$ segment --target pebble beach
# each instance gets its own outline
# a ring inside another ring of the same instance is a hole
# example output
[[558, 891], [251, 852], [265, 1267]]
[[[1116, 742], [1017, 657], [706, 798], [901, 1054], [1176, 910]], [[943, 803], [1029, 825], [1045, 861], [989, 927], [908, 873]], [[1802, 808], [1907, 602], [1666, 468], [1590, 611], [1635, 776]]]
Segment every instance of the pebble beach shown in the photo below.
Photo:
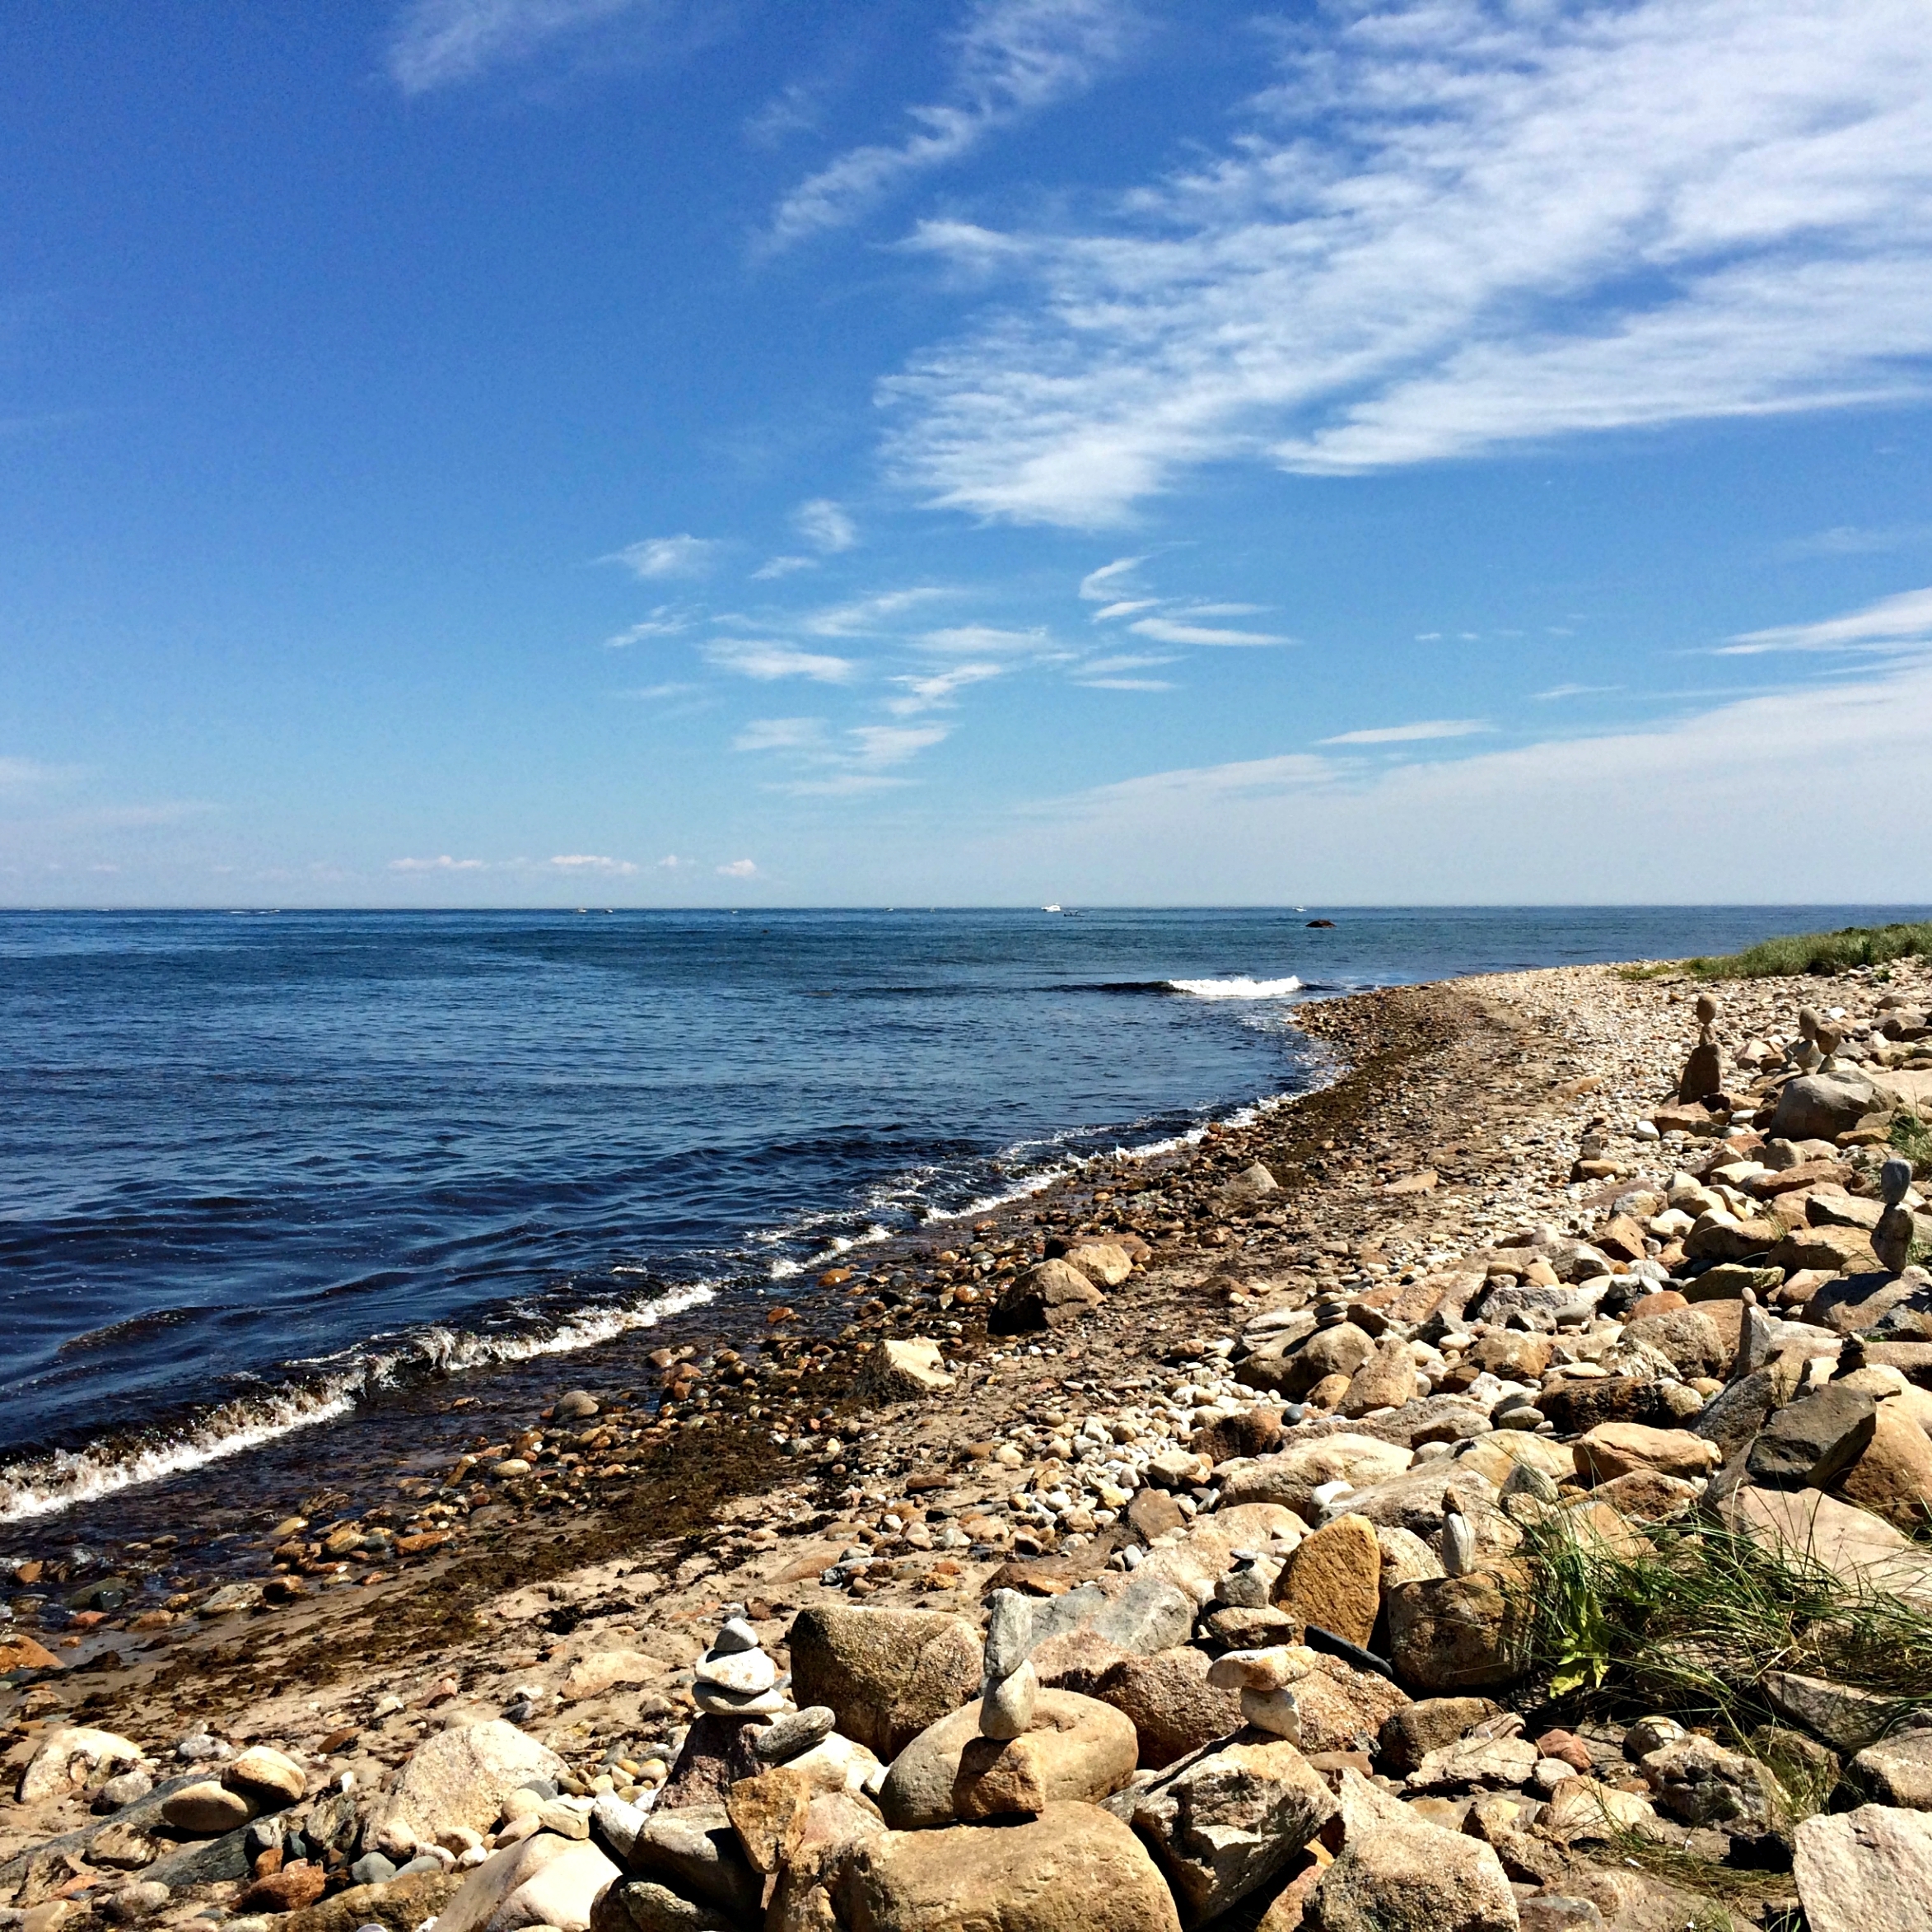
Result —
[[1932, 1231], [1901, 1126], [1932, 1111], [1932, 973], [1915, 959], [1822, 978], [1696, 983], [1676, 971], [1590, 967], [1471, 978], [1304, 1005], [1296, 1019], [1328, 1058], [1326, 1084], [1147, 1158], [1090, 1160], [1068, 1182], [931, 1236], [840, 1258], [752, 1332], [671, 1337], [623, 1387], [559, 1383], [521, 1415], [426, 1398], [422, 1453], [210, 1547], [186, 1522], [105, 1550], [21, 1542], [0, 1649], [8, 1796], [0, 1805], [0, 1906], [22, 1932], [116, 1925], [651, 1932], [660, 1927], [1440, 1926], [1912, 1925], [1932, 1885], [1932, 1707], [1764, 1659], [1728, 1662], [1776, 1736], [1752, 1739], [1554, 1681], [1528, 1607], [1552, 1526], [1626, 1553], [1706, 1524], [1909, 1606], [1932, 1607], [1932, 1282], [1918, 1264]]

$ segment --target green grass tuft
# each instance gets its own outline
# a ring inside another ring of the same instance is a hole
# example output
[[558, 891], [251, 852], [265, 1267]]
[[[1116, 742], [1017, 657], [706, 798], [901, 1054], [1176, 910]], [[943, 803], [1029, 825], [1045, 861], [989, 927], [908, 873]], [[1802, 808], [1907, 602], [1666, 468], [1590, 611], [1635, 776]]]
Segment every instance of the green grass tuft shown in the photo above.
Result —
[[1652, 1528], [1647, 1547], [1625, 1552], [1581, 1533], [1566, 1512], [1527, 1525], [1524, 1550], [1530, 1577], [1528, 1662], [1558, 1695], [1588, 1689], [1741, 1739], [1753, 1726], [1776, 1717], [1762, 1692], [1763, 1675], [1776, 1669], [1814, 1675], [1897, 1701], [1899, 1714], [1925, 1701], [1932, 1682], [1932, 1615], [1891, 1594], [1849, 1587], [1829, 1570], [1791, 1551], [1764, 1548], [1748, 1537], [1709, 1524]]
[[1924, 1178], [1932, 1174], [1932, 1126], [1914, 1112], [1902, 1110], [1894, 1117], [1889, 1132], [1889, 1144], [1893, 1151], [1911, 1160], [1916, 1177]]
[[1732, 955], [1696, 957], [1673, 967], [1631, 969], [1631, 976], [1657, 977], [1663, 972], [1682, 970], [1699, 979], [1711, 980], [1833, 974], [1856, 967], [1875, 967], [1903, 957], [1932, 957], [1932, 921], [1774, 937]]

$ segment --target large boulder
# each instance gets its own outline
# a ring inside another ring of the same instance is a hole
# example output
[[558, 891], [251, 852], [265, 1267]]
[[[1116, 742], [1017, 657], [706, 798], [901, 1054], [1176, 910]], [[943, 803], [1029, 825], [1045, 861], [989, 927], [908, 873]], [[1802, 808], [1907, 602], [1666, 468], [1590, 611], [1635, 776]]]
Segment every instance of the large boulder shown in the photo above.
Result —
[[1145, 1848], [1127, 1825], [1094, 1805], [1064, 1802], [1025, 1822], [997, 1830], [968, 1826], [912, 1832], [887, 1832], [856, 1846], [842, 1863], [834, 1888], [838, 1925], [847, 1932], [1179, 1932], [1174, 1900]]
[[52, 1731], [35, 1750], [21, 1778], [17, 1794], [21, 1804], [33, 1804], [53, 1797], [68, 1795], [143, 1761], [141, 1747], [114, 1733], [84, 1726], [61, 1726]]
[[1187, 1757], [1134, 1795], [1132, 1825], [1151, 1848], [1175, 1893], [1185, 1925], [1192, 1926], [1216, 1916], [1259, 1888], [1288, 1864], [1335, 1813], [1337, 1807], [1322, 1780], [1293, 1743], [1247, 1731], [1234, 1740]]
[[1378, 1673], [1356, 1669], [1339, 1658], [1320, 1654], [1308, 1673], [1293, 1685], [1301, 1727], [1300, 1745], [1304, 1752], [1346, 1751], [1373, 1753], [1382, 1724], [1410, 1701], [1403, 1690]]
[[1524, 1605], [1494, 1571], [1477, 1570], [1461, 1576], [1420, 1580], [1399, 1585], [1387, 1598], [1390, 1654], [1399, 1680], [1408, 1687], [1430, 1693], [1458, 1693], [1507, 1684], [1522, 1674], [1525, 1616]]
[[1368, 1645], [1379, 1617], [1381, 1590], [1381, 1556], [1374, 1525], [1364, 1515], [1351, 1513], [1337, 1518], [1303, 1540], [1293, 1552], [1276, 1599], [1304, 1619], [1360, 1647]]
[[988, 1324], [993, 1333], [1010, 1334], [1064, 1327], [1082, 1318], [1102, 1304], [1105, 1297], [1085, 1273], [1066, 1261], [1051, 1258], [1023, 1272], [1004, 1290]]
[[1889, 1110], [1892, 1097], [1862, 1076], [1846, 1071], [1802, 1076], [1788, 1082], [1780, 1093], [1771, 1122], [1763, 1131], [1766, 1139], [1831, 1140], [1856, 1127], [1866, 1116]]
[[1706, 1313], [1692, 1306], [1643, 1316], [1626, 1324], [1620, 1339], [1620, 1347], [1641, 1344], [1658, 1352], [1685, 1379], [1723, 1376], [1728, 1368], [1729, 1355], [1716, 1324]]
[[1099, 1678], [1090, 1694], [1121, 1711], [1133, 1724], [1139, 1743], [1139, 1765], [1144, 1768], [1160, 1768], [1240, 1729], [1244, 1722], [1239, 1692], [1216, 1687], [1207, 1682], [1211, 1660], [1205, 1651], [1192, 1645], [1182, 1645], [1146, 1656], [1123, 1656]]
[[1037, 1812], [1062, 1800], [1098, 1801], [1125, 1785], [1136, 1769], [1137, 1747], [1132, 1720], [1111, 1706], [1072, 1692], [1048, 1688], [1036, 1694], [1032, 1729], [1015, 1740], [998, 1740], [981, 1735], [982, 1701], [977, 1699], [928, 1725], [892, 1761], [880, 1786], [878, 1803], [888, 1822], [898, 1829], [918, 1829], [964, 1818]]
[[1806, 1819], [1796, 1828], [1794, 1866], [1796, 1887], [1811, 1932], [1932, 1932], [1932, 1815], [1874, 1804], [1836, 1815], [1820, 1814]]
[[1775, 1829], [1785, 1818], [1789, 1805], [1773, 1772], [1757, 1759], [1728, 1749], [1707, 1738], [1693, 1736], [1646, 1754], [1640, 1766], [1659, 1808], [1692, 1827], [1717, 1826], [1751, 1835]]
[[382, 1815], [381, 1835], [391, 1845], [433, 1845], [441, 1833], [458, 1826], [483, 1832], [494, 1826], [505, 1797], [535, 1778], [553, 1782], [567, 1771], [558, 1754], [503, 1720], [493, 1720], [441, 1732], [423, 1741], [407, 1762]]
[[1472, 1837], [1430, 1822], [1351, 1770], [1343, 1771], [1337, 1794], [1342, 1822], [1342, 1848], [1315, 1888], [1303, 1921], [1311, 1932], [1517, 1932], [1519, 1917], [1514, 1897], [1495, 1850]]
[[1185, 1642], [1191, 1635], [1197, 1605], [1194, 1596], [1166, 1576], [1146, 1569], [1127, 1575], [1110, 1571], [1058, 1597], [1041, 1599], [1033, 1606], [1031, 1659], [1044, 1683], [1070, 1662], [1085, 1663], [1098, 1654], [1149, 1654]]
[[1577, 1473], [1589, 1482], [1601, 1483], [1639, 1471], [1648, 1471], [1685, 1480], [1710, 1474], [1720, 1454], [1715, 1443], [1690, 1430], [1655, 1429], [1641, 1424], [1610, 1422], [1596, 1425], [1574, 1444]]
[[982, 1639], [972, 1624], [950, 1613], [921, 1610], [825, 1605], [806, 1608], [795, 1620], [789, 1636], [794, 1699], [800, 1707], [821, 1704], [834, 1710], [839, 1732], [889, 1761], [930, 1724], [976, 1695], [982, 1674]]
[[1368, 1360], [1355, 1371], [1337, 1410], [1346, 1418], [1358, 1418], [1378, 1410], [1396, 1407], [1413, 1399], [1417, 1389], [1417, 1373], [1407, 1342], [1392, 1335], [1380, 1344]]
[[1221, 1464], [1215, 1472], [1224, 1505], [1264, 1501], [1283, 1505], [1306, 1520], [1314, 1520], [1321, 1511], [1312, 1498], [1314, 1489], [1333, 1481], [1345, 1481], [1358, 1488], [1370, 1487], [1404, 1472], [1413, 1460], [1410, 1450], [1364, 1434], [1342, 1433], [1295, 1444], [1276, 1453]]
[[1745, 1483], [1723, 1504], [1723, 1514], [1731, 1526], [1768, 1547], [1783, 1547], [1799, 1559], [1822, 1564], [1852, 1592], [1880, 1590], [1902, 1596], [1922, 1608], [1932, 1608], [1932, 1556], [1884, 1519], [1814, 1489], [1778, 1490]]
[[1852, 1761], [1851, 1780], [1881, 1804], [1932, 1813], [1932, 1728], [1901, 1733], [1879, 1740], [1859, 1751]]
[[890, 1402], [912, 1399], [949, 1390], [954, 1386], [954, 1377], [945, 1370], [939, 1344], [926, 1338], [886, 1338], [869, 1353], [856, 1382], [860, 1393], [875, 1400]]
[[1374, 1354], [1374, 1343], [1364, 1329], [1346, 1321], [1328, 1328], [1319, 1330], [1293, 1352], [1283, 1357], [1275, 1380], [1257, 1383], [1246, 1372], [1251, 1365], [1244, 1363], [1242, 1378], [1248, 1385], [1270, 1388], [1293, 1399], [1305, 1396], [1319, 1382], [1332, 1374], [1351, 1377]]
[[1776, 1412], [1769, 1419], [1748, 1453], [1747, 1467], [1752, 1482], [1773, 1487], [1827, 1487], [1860, 1458], [1874, 1437], [1877, 1406], [1871, 1395], [1833, 1384]]
[[1037, 1815], [1054, 1803], [1069, 1800], [1097, 1802], [1128, 1783], [1137, 1766], [1138, 1745], [1132, 1720], [1110, 1706], [1071, 1692], [1038, 1693], [1029, 1729], [1010, 1740], [978, 1736], [964, 1743], [953, 1789], [953, 1810], [960, 1819], [978, 1820], [1020, 1814]]
[[562, 1932], [586, 1932], [598, 1893], [622, 1876], [617, 1866], [591, 1843], [540, 1831], [498, 1852], [469, 1873], [464, 1883], [436, 1920], [440, 1932], [514, 1932], [524, 1926], [555, 1926]]
[[1838, 1480], [1838, 1490], [1849, 1501], [1883, 1517], [1903, 1530], [1912, 1531], [1923, 1526], [1932, 1514], [1932, 1438], [1912, 1419], [1903, 1402], [1895, 1399], [1878, 1403], [1870, 1441]]
[[593, 1903], [589, 1932], [739, 1932], [743, 1921], [716, 1908], [687, 1899], [670, 1888], [652, 1880], [624, 1880], [607, 1886]]

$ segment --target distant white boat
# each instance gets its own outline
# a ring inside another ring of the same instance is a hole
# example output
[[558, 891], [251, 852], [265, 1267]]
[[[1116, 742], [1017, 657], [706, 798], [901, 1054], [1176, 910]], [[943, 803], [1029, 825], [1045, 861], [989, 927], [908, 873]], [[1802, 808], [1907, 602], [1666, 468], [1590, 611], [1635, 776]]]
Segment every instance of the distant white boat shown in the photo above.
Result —
[[1058, 903], [1049, 903], [1041, 908], [1043, 912], [1049, 913], [1059, 913], [1063, 909]]

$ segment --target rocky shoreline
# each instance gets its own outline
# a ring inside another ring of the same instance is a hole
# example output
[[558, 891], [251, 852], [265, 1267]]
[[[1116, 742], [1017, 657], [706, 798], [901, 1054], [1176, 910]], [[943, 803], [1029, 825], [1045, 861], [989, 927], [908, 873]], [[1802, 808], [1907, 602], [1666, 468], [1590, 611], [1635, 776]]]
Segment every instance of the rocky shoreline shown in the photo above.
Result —
[[755, 1339], [667, 1341], [647, 1385], [570, 1390], [510, 1427], [464, 1439], [460, 1397], [441, 1426], [456, 1456], [390, 1478], [394, 1501], [253, 1525], [253, 1575], [128, 1599], [128, 1573], [170, 1574], [164, 1541], [18, 1569], [0, 1651], [13, 1803], [0, 1804], [0, 1887], [26, 1932], [139, 1921], [343, 1932], [358, 1925], [654, 1932], [657, 1926], [1196, 1925], [1523, 1927], [1916, 1923], [1932, 1889], [1932, 1682], [1873, 1687], [1803, 1669], [1816, 1655], [1719, 1659], [1757, 1729], [1618, 1702], [1618, 1659], [1547, 1656], [1549, 1575], [1566, 1548], [1633, 1567], [1730, 1538], [1915, 1615], [1932, 1607], [1932, 1284], [1915, 1262], [1932, 1229], [1892, 1143], [1932, 1104], [1931, 973], [1907, 961], [1829, 979], [1727, 986], [1706, 1024], [1685, 981], [1575, 968], [1372, 993], [1301, 1009], [1342, 1069], [1332, 1085], [1159, 1160], [1104, 1164], [926, 1248], [837, 1267]]

